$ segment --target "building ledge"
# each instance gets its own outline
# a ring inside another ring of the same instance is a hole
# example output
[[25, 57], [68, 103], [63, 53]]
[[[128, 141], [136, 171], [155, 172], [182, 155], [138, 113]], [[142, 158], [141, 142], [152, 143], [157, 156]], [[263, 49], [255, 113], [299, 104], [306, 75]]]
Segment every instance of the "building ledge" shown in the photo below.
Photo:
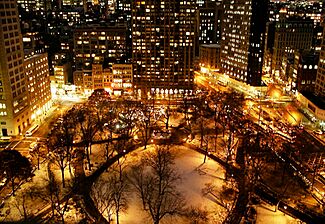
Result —
[[317, 96], [310, 92], [301, 92], [302, 95], [309, 100], [316, 106], [320, 109], [325, 110], [325, 97]]

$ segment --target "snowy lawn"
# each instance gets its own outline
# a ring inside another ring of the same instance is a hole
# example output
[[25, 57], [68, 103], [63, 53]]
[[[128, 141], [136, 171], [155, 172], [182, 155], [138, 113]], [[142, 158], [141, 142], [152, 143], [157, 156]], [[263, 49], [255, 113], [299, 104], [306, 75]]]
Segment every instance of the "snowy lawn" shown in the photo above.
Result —
[[271, 206], [264, 203], [262, 203], [262, 204], [255, 207], [257, 212], [257, 220], [256, 224], [266, 224], [264, 223], [271, 224], [290, 224], [299, 223], [298, 221], [291, 217], [285, 214], [278, 210], [275, 213], [275, 206]]
[[[208, 212], [209, 221], [206, 223], [222, 223], [223, 220], [227, 212], [226, 209], [219, 205], [217, 201], [221, 201], [221, 199], [217, 199], [211, 195], [203, 196], [202, 194], [202, 190], [205, 186], [205, 184], [210, 183], [215, 186], [215, 195], [219, 195], [223, 185], [227, 184], [224, 180], [224, 169], [217, 163], [211, 160], [207, 159], [206, 163], [203, 164], [204, 156], [198, 153], [181, 146], [174, 146], [172, 149], [176, 156], [175, 167], [182, 178], [181, 182], [178, 186], [178, 188], [185, 196], [187, 207], [197, 207]], [[120, 223], [125, 224], [140, 224], [153, 223], [147, 213], [142, 210], [141, 201], [136, 196], [134, 192], [129, 195], [129, 207], [126, 213], [120, 214]], [[126, 160], [129, 165], [138, 161], [145, 151], [153, 150], [153, 146], [149, 146], [147, 150], [139, 149], [127, 156]], [[164, 218], [162, 223], [171, 223], [173, 222], [181, 224], [190, 222], [184, 218], [167, 217]], [[110, 171], [103, 174], [100, 178], [108, 178]]]

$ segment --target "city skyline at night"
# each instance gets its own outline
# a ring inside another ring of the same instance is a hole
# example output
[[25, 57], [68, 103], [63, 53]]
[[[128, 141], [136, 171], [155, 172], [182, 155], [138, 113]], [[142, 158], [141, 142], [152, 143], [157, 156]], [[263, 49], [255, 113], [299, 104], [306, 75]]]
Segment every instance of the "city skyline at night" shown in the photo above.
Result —
[[143, 223], [212, 224], [244, 224], [299, 223], [324, 224], [325, 217], [325, 0], [287, 0], [0, 0], [0, 223], [68, 223], [139, 224]]

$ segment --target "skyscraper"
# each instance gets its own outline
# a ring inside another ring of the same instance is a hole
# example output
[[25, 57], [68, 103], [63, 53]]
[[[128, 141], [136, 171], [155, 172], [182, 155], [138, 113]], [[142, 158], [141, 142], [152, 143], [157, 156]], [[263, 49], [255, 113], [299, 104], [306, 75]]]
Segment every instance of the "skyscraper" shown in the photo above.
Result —
[[17, 7], [16, 0], [2, 0], [0, 3], [0, 79], [0, 115], [1, 135], [4, 136], [21, 134], [23, 130], [30, 122], [29, 118], [30, 116], [28, 95], [26, 87], [26, 78], [24, 72], [24, 56], [22, 38], [20, 29], [18, 12]]
[[319, 61], [317, 74], [316, 79], [316, 86], [315, 90], [316, 94], [321, 95], [319, 96], [325, 97], [325, 20], [323, 23], [324, 30], [323, 28], [323, 38]]
[[214, 44], [219, 43], [221, 37], [221, 33], [222, 11], [222, 5], [220, 1], [209, 1], [203, 6], [199, 8], [197, 13], [197, 17], [198, 23], [197, 21], [199, 40], [199, 44]]
[[132, 2], [132, 59], [135, 67], [134, 72], [134, 87], [138, 92], [142, 92], [142, 97], [146, 97], [149, 94], [170, 94], [188, 92], [193, 86], [193, 77], [194, 71], [193, 67], [195, 38], [194, 34], [195, 28], [195, 10], [196, 0], [162, 0], [158, 1], [154, 0], [137, 0]]
[[271, 72], [277, 77], [279, 76], [283, 80], [287, 79], [281, 75], [281, 69], [282, 63], [285, 58], [293, 57], [294, 51], [308, 49], [310, 49], [312, 45], [313, 33], [313, 22], [311, 19], [297, 16], [293, 16], [288, 18], [285, 17], [286, 13], [284, 10], [280, 16], [280, 20], [275, 25], [274, 42], [272, 59], [271, 68]]
[[257, 86], [261, 85], [264, 46], [266, 23], [268, 19], [268, 0], [224, 0], [223, 4], [224, 6], [224, 12], [221, 45], [221, 64], [223, 72], [231, 77], [253, 86]]
[[50, 9], [51, 9], [51, 1], [49, 0], [17, 0], [17, 4], [26, 11], [35, 11], [33, 12], [40, 11], [46, 11]]

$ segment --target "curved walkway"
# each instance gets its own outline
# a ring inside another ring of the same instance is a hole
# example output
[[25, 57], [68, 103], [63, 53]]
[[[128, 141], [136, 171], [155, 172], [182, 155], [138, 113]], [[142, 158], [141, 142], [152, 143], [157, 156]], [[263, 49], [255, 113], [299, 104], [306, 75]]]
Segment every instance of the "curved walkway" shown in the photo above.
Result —
[[[82, 179], [76, 183], [76, 187], [77, 191], [74, 193], [76, 194], [78, 198], [82, 200], [84, 206], [83, 208], [86, 213], [93, 223], [103, 224], [107, 224], [109, 223], [98, 210], [93, 200], [90, 195], [92, 185], [100, 176], [103, 172], [104, 172], [119, 159], [137, 148], [136, 145], [133, 146], [125, 150], [126, 151], [115, 156], [108, 160], [89, 176]], [[78, 188], [81, 184], [82, 188]]]
[[[241, 219], [245, 214], [246, 208], [248, 201], [248, 195], [244, 188], [242, 187], [243, 183], [244, 176], [240, 169], [228, 164], [219, 158], [212, 154], [210, 154], [196, 146], [188, 143], [183, 144], [196, 151], [206, 155], [211, 159], [217, 162], [221, 165], [228, 169], [233, 176], [238, 180], [239, 195], [233, 210], [229, 215], [224, 222], [229, 224], [240, 223]], [[266, 202], [271, 205], [277, 206], [280, 211], [286, 214], [299, 219], [307, 223], [314, 224], [324, 224], [325, 222], [323, 217], [319, 217], [318, 215], [304, 212], [297, 209], [278, 199], [277, 194], [264, 183], [260, 182], [255, 187], [253, 192]]]
[[[89, 176], [87, 177], [81, 176], [74, 186], [72, 194], [78, 199], [82, 201], [84, 211], [85, 211], [92, 223], [105, 224], [109, 223], [98, 210], [90, 195], [92, 184], [99, 178], [102, 173], [119, 159], [139, 147], [141, 145], [135, 145], [131, 148], [128, 148], [125, 152], [117, 155], [108, 160]], [[179, 141], [183, 145], [208, 157], [226, 168], [236, 179], [238, 183], [239, 194], [235, 205], [224, 222], [232, 224], [239, 223], [246, 212], [246, 206], [248, 202], [248, 193], [245, 187], [245, 178], [241, 171], [242, 169], [238, 168], [227, 163], [213, 154], [210, 154], [204, 150], [192, 144], [186, 143]], [[278, 205], [280, 211], [297, 218], [307, 223], [319, 224], [324, 223], [322, 219], [314, 215], [304, 213], [278, 200], [276, 194], [264, 184], [260, 183], [254, 190], [254, 193], [261, 197], [263, 200], [272, 205]], [[63, 197], [62, 202], [68, 199], [67, 197]], [[37, 217], [38, 221], [41, 214], [40, 214]], [[243, 160], [239, 162], [243, 164]], [[42, 212], [44, 215], [46, 212]]]

